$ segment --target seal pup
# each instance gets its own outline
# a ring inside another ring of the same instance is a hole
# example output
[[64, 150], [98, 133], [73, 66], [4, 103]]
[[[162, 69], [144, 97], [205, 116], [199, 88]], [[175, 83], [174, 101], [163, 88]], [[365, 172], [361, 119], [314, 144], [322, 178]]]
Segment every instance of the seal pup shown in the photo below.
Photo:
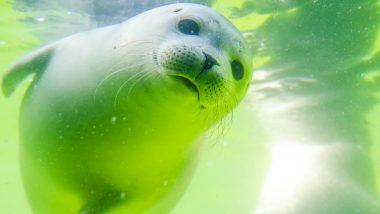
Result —
[[252, 74], [250, 51], [239, 31], [226, 19], [208, 7], [194, 4], [172, 4], [147, 11], [123, 23], [73, 35], [41, 48], [25, 56], [11, 66], [3, 79], [2, 88], [5, 95], [9, 96], [23, 79], [34, 73], [34, 79], [25, 95], [20, 113], [21, 161], [22, 174], [28, 197], [34, 212], [40, 214], [78, 213], [83, 214], [106, 213], [167, 213], [182, 194], [190, 178], [197, 161], [200, 147], [199, 138], [206, 130], [226, 116], [242, 99], [250, 83]]

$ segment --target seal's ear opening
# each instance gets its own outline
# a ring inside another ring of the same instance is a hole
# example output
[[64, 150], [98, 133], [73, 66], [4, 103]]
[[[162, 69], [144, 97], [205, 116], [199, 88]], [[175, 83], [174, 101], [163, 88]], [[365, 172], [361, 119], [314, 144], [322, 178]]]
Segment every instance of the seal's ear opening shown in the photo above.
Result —
[[21, 82], [23, 80], [28, 76], [32, 74], [41, 74], [46, 68], [49, 62], [52, 55], [54, 49], [54, 45], [50, 45], [41, 48], [26, 55], [22, 57], [10, 66], [7, 71], [2, 81], [2, 88], [3, 94], [8, 98], [16, 88]]

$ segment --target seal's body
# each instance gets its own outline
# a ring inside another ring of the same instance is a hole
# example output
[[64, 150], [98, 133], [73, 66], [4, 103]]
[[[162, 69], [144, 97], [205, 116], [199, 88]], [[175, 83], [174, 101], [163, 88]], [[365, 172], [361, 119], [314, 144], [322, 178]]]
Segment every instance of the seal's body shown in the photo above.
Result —
[[11, 67], [3, 82], [3, 90], [8, 96], [23, 78], [35, 72], [35, 78], [24, 99], [21, 114], [21, 161], [23, 178], [34, 213], [82, 213], [160, 213], [167, 212], [182, 193], [197, 160], [200, 135], [234, 108], [244, 95], [251, 78], [251, 57], [240, 33], [224, 18], [209, 8], [193, 4], [173, 4], [148, 11], [120, 24], [74, 35], [42, 48], [21, 59]]

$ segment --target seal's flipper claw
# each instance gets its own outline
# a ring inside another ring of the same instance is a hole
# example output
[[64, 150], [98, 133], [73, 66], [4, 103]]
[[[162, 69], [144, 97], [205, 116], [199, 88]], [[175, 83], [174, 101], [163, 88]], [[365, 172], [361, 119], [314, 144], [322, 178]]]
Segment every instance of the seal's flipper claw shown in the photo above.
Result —
[[81, 208], [78, 214], [101, 214], [112, 209], [112, 208], [116, 206], [124, 200], [125, 200], [125, 193], [114, 191], [116, 192], [109, 192], [97, 198], [91, 200]]
[[3, 78], [2, 83], [2, 89], [5, 96], [8, 97], [16, 88], [19, 83], [25, 78], [30, 75], [34, 73], [38, 75], [38, 74], [43, 73], [47, 66], [54, 51], [55, 44], [53, 44], [41, 48], [26, 55], [21, 58], [11, 65]]

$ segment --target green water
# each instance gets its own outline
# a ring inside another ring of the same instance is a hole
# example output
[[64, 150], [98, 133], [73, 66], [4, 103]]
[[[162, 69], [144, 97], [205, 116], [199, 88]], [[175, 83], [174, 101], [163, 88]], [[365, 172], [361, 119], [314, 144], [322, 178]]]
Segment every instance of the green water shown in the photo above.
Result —
[[[371, 156], [368, 161], [376, 175], [366, 176], [378, 183], [376, 191], [373, 186], [365, 190], [380, 192], [380, 104], [380, 2], [367, 0], [358, 1], [298, 0], [280, 1], [246, 0], [218, 0], [206, 2], [218, 11], [228, 17], [244, 34], [251, 45], [254, 56], [255, 75], [251, 89], [246, 99], [234, 114], [234, 120], [225, 136], [216, 140], [210, 140], [192, 182], [184, 196], [172, 213], [202, 213], [206, 214], [219, 213], [252, 213], [259, 201], [266, 171], [270, 168], [270, 144], [287, 139], [295, 140], [305, 144], [329, 144], [337, 141], [350, 144], [360, 145]], [[122, 15], [115, 13], [115, 18], [103, 11], [103, 16], [90, 17], [98, 11], [74, 10], [72, 8], [85, 8], [89, 6], [81, 1], [69, 1], [59, 4], [44, 5], [44, 1], [26, 4], [21, 1], [0, 1], [0, 75], [12, 60], [23, 53], [33, 48], [73, 33], [118, 21]], [[9, 98], [0, 97], [0, 212], [7, 214], [19, 213], [24, 214], [30, 213], [23, 189], [18, 164], [18, 113], [22, 97], [28, 84], [27, 81]], [[142, 5], [131, 11], [131, 13], [145, 9]], [[155, 6], [160, 5], [159, 1], [146, 1]]]

